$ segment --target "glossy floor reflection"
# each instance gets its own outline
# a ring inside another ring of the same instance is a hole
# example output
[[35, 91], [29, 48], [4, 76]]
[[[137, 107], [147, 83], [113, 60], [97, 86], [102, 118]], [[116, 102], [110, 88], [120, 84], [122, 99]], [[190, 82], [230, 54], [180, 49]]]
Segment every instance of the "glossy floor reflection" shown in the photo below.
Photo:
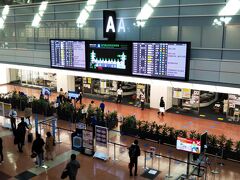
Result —
[[[183, 162], [172, 160], [171, 163], [171, 174], [175, 179], [182, 174], [186, 172], [186, 163], [187, 153], [180, 151], [176, 151], [174, 147], [162, 145], [157, 145], [152, 142], [140, 140], [141, 154], [139, 158], [139, 177], [129, 177], [128, 168], [128, 151], [127, 149], [135, 138], [125, 136], [121, 136], [117, 133], [110, 132], [110, 141], [107, 152], [108, 152], [110, 159], [106, 162], [84, 155], [78, 155], [77, 157], [81, 164], [77, 179], [99, 179], [109, 180], [114, 178], [119, 180], [132, 179], [146, 179], [140, 176], [144, 171], [143, 167], [153, 168], [161, 171], [161, 172], [156, 179], [163, 179], [168, 174], [169, 166], [169, 159], [164, 157], [151, 159], [149, 154], [144, 152], [144, 150], [149, 150], [150, 146], [156, 146], [156, 153], [166, 156], [170, 156], [183, 161]], [[8, 175], [14, 177], [26, 171], [32, 172], [36, 174], [36, 176], [30, 179], [49, 180], [61, 179], [59, 178], [68, 161], [69, 156], [71, 152], [70, 133], [63, 130], [60, 132], [60, 136], [63, 143], [56, 145], [56, 156], [54, 161], [46, 162], [50, 169], [35, 168], [34, 163], [30, 157], [31, 151], [31, 143], [26, 143], [24, 149], [24, 153], [19, 153], [16, 146], [13, 143], [13, 138], [12, 133], [7, 129], [0, 128], [0, 133], [3, 139], [4, 145], [4, 154], [5, 162], [0, 167], [0, 172]], [[214, 175], [209, 171], [211, 170], [208, 166], [207, 179], [224, 179], [235, 180], [239, 179], [240, 175], [239, 168], [240, 170], [240, 164], [228, 161], [224, 161], [225, 166], [222, 167], [217, 164], [217, 169], [221, 174]], [[45, 139], [45, 133], [50, 130], [49, 127], [42, 126], [42, 135]], [[215, 170], [215, 160], [211, 158], [211, 168]], [[112, 143], [122, 144], [123, 146], [115, 145]], [[4, 119], [0, 118], [0, 125]], [[222, 160], [217, 159], [217, 163]], [[58, 123], [61, 124], [62, 120]]]

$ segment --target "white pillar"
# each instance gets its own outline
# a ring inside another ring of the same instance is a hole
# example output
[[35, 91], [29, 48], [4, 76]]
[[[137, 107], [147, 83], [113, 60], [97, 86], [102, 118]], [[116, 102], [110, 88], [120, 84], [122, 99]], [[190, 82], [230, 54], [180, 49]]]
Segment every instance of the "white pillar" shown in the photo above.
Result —
[[5, 65], [1, 64], [0, 65], [0, 73], [1, 71], [0, 76], [0, 85], [5, 84], [10, 82], [10, 76], [9, 67], [8, 69]]
[[62, 88], [64, 92], [73, 91], [75, 91], [75, 80], [74, 76], [67, 75], [63, 75], [59, 73], [57, 73], [57, 90], [59, 93], [60, 89], [61, 88]]
[[172, 87], [168, 87], [160, 84], [154, 83], [152, 83], [150, 89], [150, 107], [153, 108], [159, 109], [160, 99], [162, 97], [163, 97], [165, 102], [165, 106], [166, 110], [172, 107]]

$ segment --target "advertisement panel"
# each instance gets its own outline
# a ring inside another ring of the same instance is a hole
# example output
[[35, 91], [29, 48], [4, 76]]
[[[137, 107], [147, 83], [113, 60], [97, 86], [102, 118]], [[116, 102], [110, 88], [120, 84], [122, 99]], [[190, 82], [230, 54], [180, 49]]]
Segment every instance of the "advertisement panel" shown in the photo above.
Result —
[[177, 140], [176, 148], [179, 150], [181, 150], [194, 153], [200, 154], [201, 150], [201, 141], [199, 140], [195, 140], [186, 138], [178, 137]]

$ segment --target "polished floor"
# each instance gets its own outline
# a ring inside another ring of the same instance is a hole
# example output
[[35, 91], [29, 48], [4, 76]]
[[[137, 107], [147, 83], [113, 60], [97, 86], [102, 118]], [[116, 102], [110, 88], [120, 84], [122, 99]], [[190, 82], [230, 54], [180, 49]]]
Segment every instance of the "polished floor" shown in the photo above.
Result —
[[[174, 176], [170, 179], [176, 179], [182, 174], [186, 173], [186, 166], [187, 154], [184, 152], [175, 150], [175, 148], [170, 146], [158, 145], [152, 142], [140, 140], [141, 154], [139, 158], [139, 172], [137, 177], [129, 177], [128, 166], [128, 148], [134, 139], [130, 137], [122, 136], [117, 132], [110, 131], [108, 148], [98, 148], [98, 150], [106, 152], [109, 156], [109, 160], [105, 162], [88, 156], [79, 154], [76, 158], [80, 161], [81, 167], [78, 173], [77, 180], [89, 180], [94, 179], [103, 180], [120, 179], [118, 180], [138, 179], [140, 180], [145, 179], [141, 175], [144, 171], [144, 167], [157, 169], [161, 173], [154, 179], [165, 179], [165, 177], [169, 172], [169, 159], [166, 157], [172, 157], [179, 160], [171, 160], [170, 176]], [[2, 136], [4, 148], [4, 163], [0, 167], [0, 180], [11, 179], [21, 179], [21, 174], [26, 173], [30, 174], [34, 177], [24, 179], [43, 180], [59, 180], [61, 173], [67, 163], [71, 153], [78, 153], [71, 150], [71, 132], [63, 130], [59, 131], [61, 143], [56, 145], [55, 149], [56, 155], [53, 161], [46, 161], [45, 163], [48, 167], [47, 169], [41, 168], [35, 168], [34, 161], [30, 158], [31, 150], [31, 143], [25, 142], [24, 153], [19, 153], [16, 146], [14, 145], [12, 132], [8, 129], [2, 128], [1, 124], [8, 123], [9, 119], [0, 117], [0, 138]], [[132, 114], [134, 112], [137, 118], [143, 120], [156, 121], [159, 123], [167, 123], [167, 125], [177, 128], [184, 128], [189, 131], [192, 129], [202, 132], [206, 130], [210, 133], [218, 135], [223, 133], [230, 138], [230, 137], [235, 140], [239, 140], [240, 134], [239, 130], [240, 126], [218, 122], [210, 121], [204, 119], [200, 119], [168, 113], [162, 118], [157, 117], [157, 111], [152, 109], [147, 109], [143, 111], [135, 107], [134, 107], [111, 103], [106, 103], [106, 109], [111, 110], [117, 110], [120, 115], [125, 115]], [[207, 179], [212, 180], [218, 179], [221, 180], [236, 180], [240, 179], [240, 164], [219, 159], [210, 158], [210, 167], [207, 168]], [[6, 85], [0, 87], [0, 92], [16, 89], [25, 92], [30, 95], [39, 96], [39, 90]], [[149, 150], [151, 146], [156, 147], [156, 153], [164, 156], [151, 158], [149, 153], [144, 152]], [[64, 121], [58, 120], [58, 126], [73, 130], [75, 126]], [[47, 131], [52, 130], [47, 126], [41, 126], [41, 133], [44, 138]], [[87, 104], [92, 100], [84, 98], [83, 102]], [[211, 173], [211, 169], [219, 172], [219, 174], [215, 174]], [[225, 165], [222, 168], [218, 163], [223, 161]], [[194, 166], [190, 166], [190, 170], [192, 170]], [[96, 102], [97, 106], [99, 103], [97, 100]], [[20, 116], [23, 112], [19, 112]], [[198, 179], [204, 179], [203, 177]]]

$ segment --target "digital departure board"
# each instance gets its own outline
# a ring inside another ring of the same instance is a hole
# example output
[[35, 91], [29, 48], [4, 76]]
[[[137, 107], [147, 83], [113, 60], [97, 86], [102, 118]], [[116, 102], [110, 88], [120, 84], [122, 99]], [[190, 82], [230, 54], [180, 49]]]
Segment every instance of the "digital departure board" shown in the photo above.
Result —
[[133, 42], [132, 53], [132, 75], [151, 77], [157, 78], [172, 79], [187, 80], [188, 70], [187, 66], [188, 64], [188, 49], [189, 43], [182, 43], [180, 42], [176, 43], [171, 42], [169, 43], [165, 42], [159, 43], [161, 42]]
[[55, 40], [51, 39], [50, 42], [51, 63], [51, 67], [61, 68], [72, 69], [84, 69], [86, 68], [85, 47], [85, 41], [61, 40]]
[[131, 74], [130, 71], [131, 66], [129, 64], [131, 61], [130, 55], [131, 53], [131, 46], [132, 45], [127, 42], [121, 42], [117, 41], [113, 42], [103, 41], [90, 41], [88, 45], [88, 51], [89, 67], [90, 71], [101, 72], [111, 73], [118, 74]]

